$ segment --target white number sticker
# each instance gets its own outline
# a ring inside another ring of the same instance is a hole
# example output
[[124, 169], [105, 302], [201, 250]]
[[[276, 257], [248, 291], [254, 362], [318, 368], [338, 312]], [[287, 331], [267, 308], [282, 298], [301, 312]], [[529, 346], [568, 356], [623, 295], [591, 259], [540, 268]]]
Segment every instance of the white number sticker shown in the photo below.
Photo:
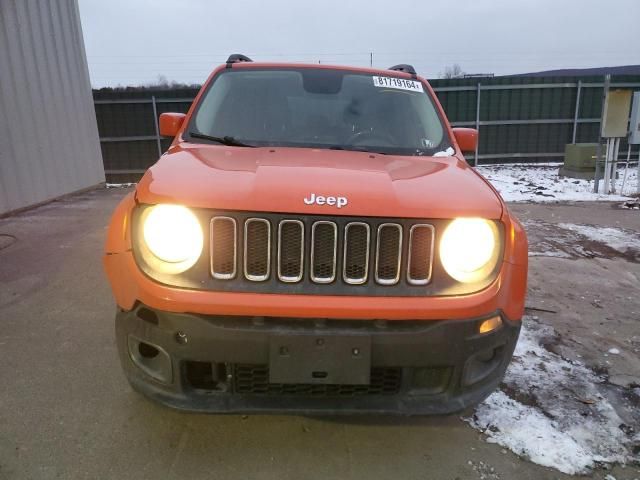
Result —
[[392, 88], [411, 91], [418, 92], [423, 92], [423, 87], [421, 82], [412, 80], [403, 79], [401, 78], [373, 76], [373, 83], [375, 87], [386, 88]]

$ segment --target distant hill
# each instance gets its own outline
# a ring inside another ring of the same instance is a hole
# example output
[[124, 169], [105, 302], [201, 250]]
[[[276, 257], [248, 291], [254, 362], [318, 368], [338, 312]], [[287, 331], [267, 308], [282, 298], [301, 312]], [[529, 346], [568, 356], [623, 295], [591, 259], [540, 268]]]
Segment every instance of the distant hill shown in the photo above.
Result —
[[513, 75], [514, 76], [569, 76], [573, 77], [578, 76], [599, 76], [607, 74], [616, 75], [640, 75], [640, 65], [627, 65], [623, 66], [599, 67], [592, 68], [572, 69], [563, 69], [535, 72]]

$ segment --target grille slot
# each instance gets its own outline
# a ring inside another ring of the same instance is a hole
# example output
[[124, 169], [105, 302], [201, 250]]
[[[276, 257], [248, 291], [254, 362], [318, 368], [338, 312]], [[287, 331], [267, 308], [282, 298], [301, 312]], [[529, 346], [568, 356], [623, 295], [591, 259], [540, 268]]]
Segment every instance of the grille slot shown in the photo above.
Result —
[[270, 271], [271, 255], [271, 239], [270, 224], [267, 220], [258, 218], [250, 218], [245, 221], [244, 230], [244, 274], [247, 279], [253, 281], [263, 281], [268, 279]]
[[303, 277], [304, 263], [304, 224], [297, 220], [282, 220], [278, 226], [278, 278], [282, 281], [291, 283], [300, 281]]
[[239, 394], [308, 396], [319, 397], [350, 397], [368, 395], [393, 395], [400, 392], [402, 381], [402, 369], [394, 367], [375, 367], [371, 369], [370, 384], [366, 385], [318, 384], [283, 384], [269, 383], [269, 368], [265, 365], [236, 364], [234, 368], [233, 380], [234, 384], [234, 391]]
[[311, 280], [317, 283], [330, 283], [334, 281], [336, 276], [337, 240], [337, 224], [327, 221], [316, 221], [312, 227], [311, 256]]
[[227, 280], [236, 277], [237, 253], [237, 225], [235, 218], [221, 216], [213, 218], [210, 224], [211, 250], [211, 273], [214, 278]]
[[370, 242], [370, 228], [368, 224], [360, 222], [351, 222], [345, 226], [344, 237], [344, 250], [343, 273], [343, 278], [346, 283], [353, 284], [362, 284], [367, 281], [368, 273]]
[[411, 226], [409, 240], [409, 248], [407, 274], [407, 280], [410, 284], [417, 285], [424, 285], [430, 282], [432, 269], [432, 262], [434, 247], [434, 229], [432, 225], [424, 224], [419, 224]]
[[401, 225], [393, 223], [384, 223], [378, 226], [377, 237], [376, 264], [375, 279], [377, 283], [384, 285], [394, 285], [399, 281], [400, 275], [401, 254], [402, 246], [402, 229]]

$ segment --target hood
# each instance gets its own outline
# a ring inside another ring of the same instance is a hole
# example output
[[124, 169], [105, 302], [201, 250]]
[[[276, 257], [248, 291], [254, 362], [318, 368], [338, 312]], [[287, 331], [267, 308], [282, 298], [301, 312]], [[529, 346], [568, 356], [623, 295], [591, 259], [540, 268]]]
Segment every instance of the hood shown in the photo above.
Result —
[[[359, 152], [301, 148], [248, 148], [207, 145], [182, 144], [172, 147], [144, 176], [135, 190], [140, 203], [178, 203], [186, 206], [227, 210], [356, 216], [423, 218], [450, 218], [458, 216], [474, 216], [496, 219], [502, 215], [502, 202], [492, 188], [463, 160], [454, 157], [428, 157], [384, 155]], [[327, 203], [328, 196], [341, 200]], [[316, 201], [320, 195], [325, 201]]]

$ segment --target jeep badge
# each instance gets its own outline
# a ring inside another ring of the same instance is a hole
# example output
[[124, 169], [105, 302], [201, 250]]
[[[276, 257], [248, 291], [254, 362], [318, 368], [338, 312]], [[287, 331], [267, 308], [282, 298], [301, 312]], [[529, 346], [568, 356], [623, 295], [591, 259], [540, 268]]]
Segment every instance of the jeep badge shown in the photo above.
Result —
[[325, 196], [319, 195], [314, 194], [316, 193], [311, 193], [309, 198], [304, 198], [304, 203], [308, 205], [316, 204], [317, 205], [327, 205], [332, 206], [336, 205], [338, 209], [347, 205], [348, 201], [346, 197]]

